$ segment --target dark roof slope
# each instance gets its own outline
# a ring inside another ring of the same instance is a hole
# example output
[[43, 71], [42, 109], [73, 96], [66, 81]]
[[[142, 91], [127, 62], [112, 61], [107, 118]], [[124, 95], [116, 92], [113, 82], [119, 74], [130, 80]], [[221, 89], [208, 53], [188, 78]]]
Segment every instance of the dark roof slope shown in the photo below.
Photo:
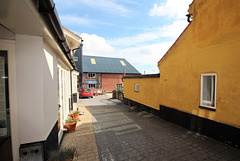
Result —
[[139, 75], [127, 76], [123, 76], [124, 79], [132, 79], [145, 78], [160, 78], [160, 73], [156, 74], [151, 74]]
[[117, 73], [115, 74], [123, 73], [125, 67], [125, 70], [126, 74], [140, 74], [138, 70], [137, 70], [126, 60], [122, 58], [113, 58], [105, 57], [89, 56], [85, 56], [83, 55], [82, 57], [83, 73]]

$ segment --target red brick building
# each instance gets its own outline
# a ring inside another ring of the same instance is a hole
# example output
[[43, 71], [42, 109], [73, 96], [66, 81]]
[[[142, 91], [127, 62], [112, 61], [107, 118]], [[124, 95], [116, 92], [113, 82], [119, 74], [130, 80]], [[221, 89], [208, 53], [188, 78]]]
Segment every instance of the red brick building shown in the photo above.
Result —
[[116, 87], [117, 86], [123, 86], [123, 83], [122, 78], [125, 71], [125, 75], [140, 75], [140, 74], [127, 60], [120, 58], [97, 57], [95, 56], [85, 56], [83, 55], [81, 59], [82, 63], [82, 68], [80, 72], [79, 82], [80, 88], [92, 88], [92, 90], [96, 93], [108, 92], [112, 92]]

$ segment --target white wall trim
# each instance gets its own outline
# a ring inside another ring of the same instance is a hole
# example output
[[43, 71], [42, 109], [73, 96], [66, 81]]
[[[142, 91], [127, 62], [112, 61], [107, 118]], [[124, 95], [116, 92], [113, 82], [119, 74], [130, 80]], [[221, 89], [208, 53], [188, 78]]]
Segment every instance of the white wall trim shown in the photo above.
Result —
[[[200, 106], [201, 106], [212, 109], [216, 109], [217, 91], [217, 73], [203, 73], [205, 74], [200, 74]], [[215, 96], [214, 101], [214, 107], [205, 105], [203, 105], [203, 97], [202, 99], [203, 95], [203, 76], [215, 76], [215, 88], [214, 92]]]

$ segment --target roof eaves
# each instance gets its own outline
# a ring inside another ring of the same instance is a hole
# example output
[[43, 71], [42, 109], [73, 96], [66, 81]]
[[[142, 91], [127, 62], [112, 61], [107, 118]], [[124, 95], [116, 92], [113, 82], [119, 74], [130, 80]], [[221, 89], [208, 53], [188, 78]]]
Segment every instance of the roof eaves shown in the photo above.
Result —
[[[125, 74], [122, 72], [101, 72], [97, 71], [99, 72], [91, 71], [83, 71], [83, 73], [95, 73], [108, 74]], [[124, 73], [127, 74], [132, 74], [137, 75], [141, 75], [141, 73], [134, 72], [136, 73], [132, 72], [130, 73]]]
[[56, 37], [55, 41], [57, 42], [60, 48], [64, 54], [68, 61], [75, 70], [76, 67], [72, 57], [70, 53], [71, 51], [71, 50], [67, 41], [60, 22], [53, 0], [43, 0], [38, 2], [40, 3], [38, 4], [36, 4], [40, 14], [44, 15], [46, 19], [45, 19], [48, 26], [51, 30], [51, 34], [55, 36], [53, 37]]
[[160, 73], [156, 74], [150, 74], [142, 75], [128, 76], [123, 76], [123, 79], [131, 79], [144, 78], [160, 78]]

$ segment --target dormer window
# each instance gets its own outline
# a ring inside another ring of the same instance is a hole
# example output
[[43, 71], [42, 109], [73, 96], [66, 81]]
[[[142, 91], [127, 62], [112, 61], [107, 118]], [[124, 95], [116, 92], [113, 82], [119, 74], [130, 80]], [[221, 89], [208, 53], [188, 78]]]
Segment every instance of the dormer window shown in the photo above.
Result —
[[96, 73], [88, 73], [88, 78], [96, 78]]

